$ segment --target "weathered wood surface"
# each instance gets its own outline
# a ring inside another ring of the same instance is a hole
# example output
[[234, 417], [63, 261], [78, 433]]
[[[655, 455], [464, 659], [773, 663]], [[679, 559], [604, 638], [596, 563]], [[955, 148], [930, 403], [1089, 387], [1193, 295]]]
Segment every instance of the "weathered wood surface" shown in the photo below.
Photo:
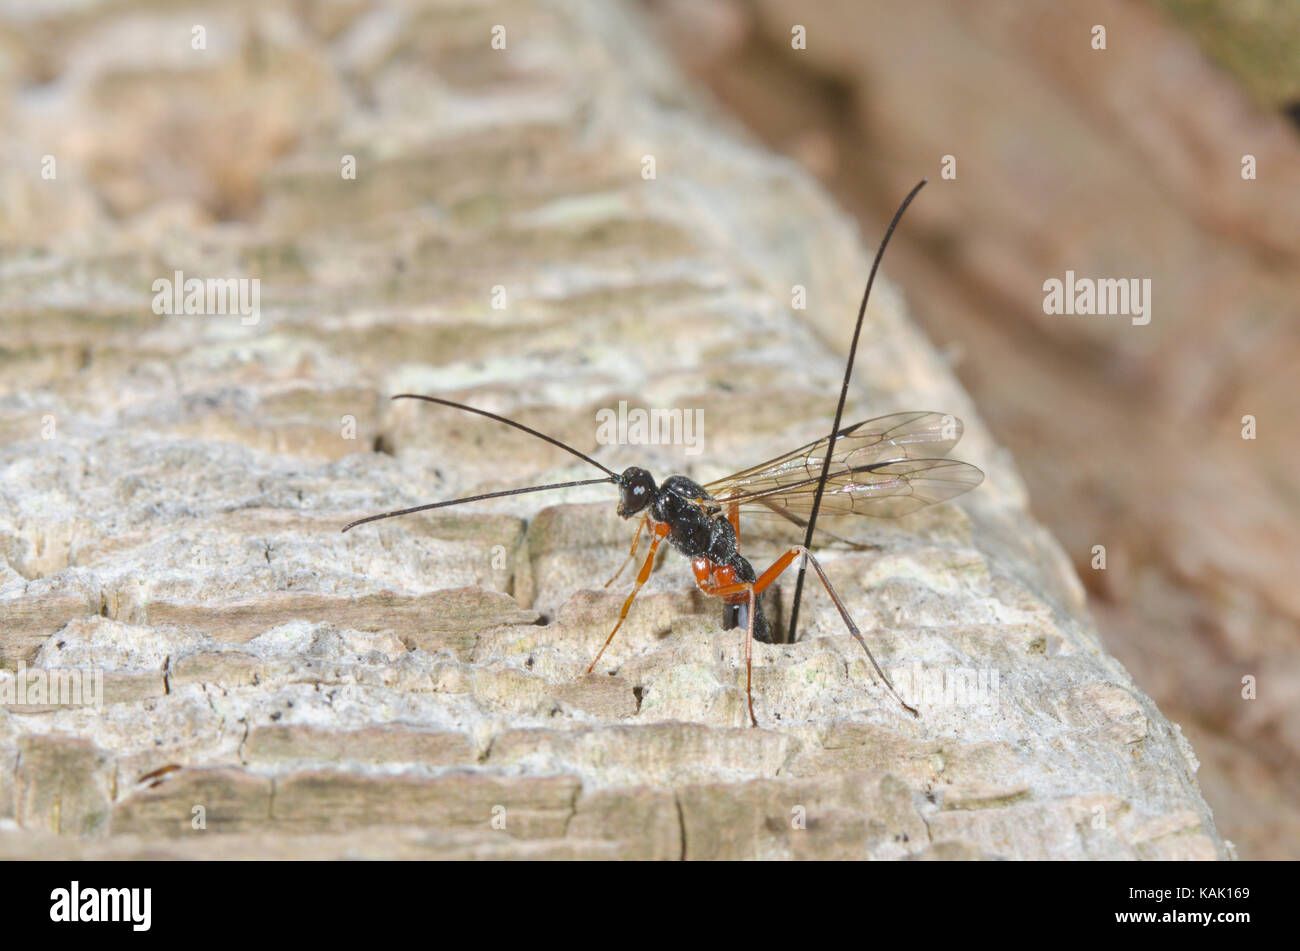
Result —
[[[1300, 361], [1300, 322], [1296, 318], [1300, 249], [1300, 134], [1282, 109], [1300, 100], [1300, 5], [1283, 1], [1244, 4], [1228, 0], [1022, 0], [1004, 5], [948, 0], [804, 3], [799, 0], [716, 0], [710, 4], [650, 3], [680, 60], [771, 146], [801, 160], [874, 235], [920, 168], [940, 170], [942, 156], [954, 156], [956, 179], [938, 180], [890, 246], [890, 274], [909, 291], [912, 315], [947, 352], [990, 428], [1015, 457], [1039, 516], [1062, 545], [1084, 582], [1103, 642], [1192, 742], [1203, 765], [1197, 776], [1221, 832], [1249, 859], [1300, 859], [1300, 589], [1293, 577], [1300, 555], [1300, 425], [1293, 370]], [[1042, 284], [1071, 269], [1079, 276], [1144, 277], [1152, 282], [1151, 322], [1044, 314]], [[794, 21], [806, 29], [806, 49], [790, 48]], [[1106, 50], [1092, 48], [1097, 25], [1109, 31]]]
[[[923, 701], [921, 719], [906, 718], [876, 686], [826, 598], [812, 595], [800, 643], [755, 649], [758, 730], [745, 726], [743, 648], [675, 555], [664, 559], [594, 677], [582, 678], [627, 589], [602, 589], [631, 538], [599, 487], [338, 531], [348, 520], [374, 511], [529, 482], [589, 477], [590, 470], [526, 437], [431, 406], [389, 403], [392, 392], [434, 391], [524, 418], [608, 462], [713, 477], [822, 434], [829, 421], [867, 256], [853, 229], [804, 173], [746, 140], [689, 94], [635, 17], [614, 3], [310, 6], [261, 0], [203, 12], [208, 49], [190, 50], [192, 13], [95, 7], [4, 25], [0, 43], [18, 53], [0, 79], [5, 130], [0, 435], [0, 665], [104, 670], [102, 709], [0, 710], [0, 851], [9, 856], [902, 857], [1212, 858], [1229, 856], [1196, 786], [1192, 749], [1098, 642], [1069, 560], [1027, 513], [1022, 483], [944, 364], [906, 317], [897, 288], [877, 285], [849, 407], [854, 419], [917, 407], [955, 412], [969, 424], [958, 454], [989, 474], [968, 499], [877, 529], [875, 551], [827, 554], [828, 571], [891, 673], [997, 674], [992, 703]], [[153, 314], [151, 283], [174, 273], [261, 279], [261, 320]], [[704, 446], [597, 446], [594, 412], [619, 403], [704, 410]], [[40, 179], [41, 155], [58, 157], [57, 179]], [[54, 100], [32, 101], [36, 79], [53, 82]], [[490, 49], [493, 25], [506, 26], [507, 50]], [[791, 309], [792, 286], [807, 288], [807, 310]], [[340, 177], [342, 156], [356, 156], [356, 180]]]

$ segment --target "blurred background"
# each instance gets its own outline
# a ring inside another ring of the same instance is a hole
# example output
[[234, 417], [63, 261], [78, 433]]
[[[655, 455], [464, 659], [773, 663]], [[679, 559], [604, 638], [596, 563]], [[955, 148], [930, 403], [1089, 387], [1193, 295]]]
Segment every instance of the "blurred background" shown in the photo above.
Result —
[[[1300, 4], [1288, 0], [1102, 0], [1088, 3], [982, 0], [830, 0], [657, 0], [644, 4], [681, 64], [757, 135], [813, 172], [860, 221], [865, 235], [881, 234], [900, 196], [924, 173], [933, 180], [892, 242], [885, 270], [904, 289], [913, 316], [948, 355], [995, 435], [1013, 454], [1030, 487], [1031, 508], [1065, 546], [1089, 592], [1091, 608], [1106, 644], [1189, 737], [1202, 763], [1198, 778], [1221, 831], [1248, 858], [1300, 858], [1300, 503], [1300, 33]], [[1145, 327], [1114, 318], [1044, 315], [1042, 282], [1069, 270], [1080, 276], [1151, 278], [1153, 319]], [[940, 177], [944, 155], [955, 158], [956, 179]], [[1255, 418], [1256, 439], [1242, 438], [1245, 416]], [[1243, 157], [1254, 156], [1256, 178], [1243, 178]], [[1255, 678], [1256, 699], [1242, 699], [1245, 677]], [[1097, 545], [1105, 547], [1106, 569], [1092, 567]], [[1105, 50], [1093, 48], [1097, 25], [1105, 28]]]
[[[935, 344], [947, 354], [999, 442], [1010, 449], [1029, 485], [1033, 510], [1069, 551], [1106, 644], [1189, 737], [1203, 765], [1197, 777], [1222, 832], [1246, 858], [1300, 858], [1300, 535], [1300, 414], [1295, 395], [1300, 353], [1300, 5], [1291, 0], [1096, 0], [1087, 4], [1042, 0], [884, 0], [799, 3], [794, 0], [641, 0], [636, 5], [667, 50], [736, 123], [814, 173], [871, 236], [879, 235], [902, 195], [924, 174], [932, 180], [894, 240], [884, 269]], [[104, 317], [147, 330], [154, 318], [120, 287], [144, 287], [165, 268], [138, 251], [169, 235], [169, 252], [216, 267], [224, 249], [193, 242], [198, 227], [264, 228], [253, 255], [259, 273], [302, 288], [299, 303], [373, 304], [364, 274], [390, 274], [391, 301], [479, 306], [476, 280], [430, 266], [445, 249], [417, 242], [401, 260], [364, 256], [365, 240], [463, 175], [551, 175], [546, 126], [508, 155], [491, 139], [469, 156], [434, 156], [359, 182], [357, 205], [393, 218], [359, 222], [355, 247], [287, 240], [322, 222], [320, 178], [336, 173], [339, 142], [376, 164], [419, 139], [428, 90], [413, 62], [458, 58], [470, 98], [476, 73], [498, 68], [480, 54], [487, 23], [469, 5], [444, 4], [408, 32], [394, 12], [428, 5], [344, 0], [228, 4], [0, 2], [0, 300], [24, 295], [22, 340], [39, 340], [46, 317], [29, 303], [73, 292], [97, 300], [85, 323]], [[1151, 279], [1151, 322], [1044, 315], [1042, 283], [1071, 269], [1080, 276]], [[0, 336], [7, 385], [18, 393], [88, 368], [92, 351], [71, 337], [18, 346]], [[334, 434], [259, 435], [239, 393], [223, 394], [211, 410], [256, 438], [316, 440], [322, 453], [340, 451]], [[72, 290], [49, 287], [58, 254], [86, 254]], [[274, 350], [274, 339], [260, 356], [288, 381], [307, 356]], [[202, 9], [211, 55], [197, 61], [183, 42]], [[46, 152], [59, 155], [59, 189], [46, 188], [30, 174]], [[449, 196], [454, 220], [473, 221], [499, 210]], [[140, 340], [97, 349], [94, 360], [125, 365]], [[371, 95], [395, 106], [378, 136], [365, 111]], [[384, 357], [399, 360], [406, 342], [397, 328]], [[357, 329], [335, 324], [319, 331], [337, 343]], [[941, 177], [943, 156], [952, 156], [956, 178]], [[1105, 546], [1106, 568], [1093, 568], [1095, 546]], [[1256, 439], [1242, 438], [1245, 416], [1254, 418]], [[1243, 678], [1253, 678], [1255, 699], [1243, 699]], [[528, 29], [527, 3], [511, 22]]]

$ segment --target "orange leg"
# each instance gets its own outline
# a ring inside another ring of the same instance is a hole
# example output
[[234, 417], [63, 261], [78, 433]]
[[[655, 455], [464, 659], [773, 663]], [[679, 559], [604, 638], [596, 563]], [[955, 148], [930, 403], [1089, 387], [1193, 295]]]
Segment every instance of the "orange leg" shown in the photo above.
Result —
[[622, 607], [618, 621], [604, 644], [587, 670], [587, 674], [591, 674], [599, 660], [626, 618], [634, 599], [652, 572], [654, 561], [658, 546], [667, 535], [670, 530], [668, 525], [655, 525], [654, 536], [647, 557], [638, 574], [635, 586]]
[[[750, 638], [752, 633], [754, 598], [772, 584], [793, 562], [801, 554], [806, 555], [833, 601], [850, 633], [862, 647], [877, 674], [901, 706], [915, 717], [920, 715], [899, 696], [871, 653], [859, 630], [850, 617], [844, 605], [831, 585], [824, 571], [812, 553], [802, 546], [794, 546], [779, 558], [752, 583], [745, 582], [705, 587], [706, 592], [725, 600], [747, 593], [750, 601]], [[749, 655], [749, 647], [747, 643], [747, 664]], [[751, 719], [753, 714], [751, 697]]]
[[737, 600], [739, 595], [743, 593], [748, 599], [749, 605], [745, 643], [746, 676], [746, 689], [749, 714], [751, 718], [751, 726], [757, 727], [757, 720], [754, 711], [752, 697], [752, 650], [756, 593], [754, 584], [745, 582], [717, 583], [713, 580], [715, 573], [720, 572], [726, 577], [734, 578], [734, 572], [729, 568], [717, 568], [705, 559], [698, 559], [693, 563], [698, 585], [707, 594], [722, 598], [727, 601]]
[[626, 568], [634, 559], [639, 545], [640, 539], [647, 523], [648, 516], [643, 516], [638, 526], [629, 554], [619, 569], [603, 586], [607, 588], [611, 586], [621, 575]]

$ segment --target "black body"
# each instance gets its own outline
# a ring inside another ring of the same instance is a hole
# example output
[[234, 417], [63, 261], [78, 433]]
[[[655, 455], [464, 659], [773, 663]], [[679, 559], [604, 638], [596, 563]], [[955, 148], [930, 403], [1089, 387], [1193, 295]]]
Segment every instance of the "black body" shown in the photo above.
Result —
[[[621, 476], [622, 495], [619, 507], [619, 515], [625, 518], [637, 514], [649, 504], [651, 520], [670, 526], [668, 540], [672, 547], [689, 558], [706, 558], [715, 564], [732, 568], [738, 581], [755, 582], [758, 576], [750, 563], [739, 553], [736, 533], [720, 506], [701, 506], [698, 501], [713, 499], [700, 484], [682, 475], [671, 476], [660, 486], [656, 487], [653, 479], [646, 470], [631, 466]], [[723, 605], [723, 629], [748, 626], [748, 603]], [[760, 641], [771, 644], [771, 632], [760, 603], [755, 599], [754, 637]]]

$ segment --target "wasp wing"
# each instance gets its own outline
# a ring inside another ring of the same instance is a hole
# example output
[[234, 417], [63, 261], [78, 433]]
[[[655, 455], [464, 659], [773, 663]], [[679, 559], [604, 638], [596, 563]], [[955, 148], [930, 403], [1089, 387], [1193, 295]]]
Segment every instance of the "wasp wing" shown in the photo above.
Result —
[[[752, 521], [756, 516], [760, 524], [753, 526], [760, 537], [775, 531], [776, 540], [794, 528], [806, 528], [827, 451], [831, 452], [831, 463], [821, 503], [817, 532], [827, 539], [861, 547], [872, 547], [859, 536], [857, 516], [898, 517], [960, 495], [982, 483], [983, 473], [973, 465], [941, 457], [955, 445], [964, 430], [960, 420], [950, 415], [926, 412], [908, 412], [869, 420], [841, 429], [833, 441], [827, 437], [705, 486], [711, 498], [706, 504], [726, 510], [734, 507]], [[759, 526], [776, 521], [766, 531]]]
[[[866, 515], [887, 518], [899, 517], [947, 500], [973, 489], [983, 481], [983, 473], [977, 467], [957, 460], [939, 458], [891, 460], [835, 470], [828, 476], [821, 501], [820, 514], [830, 517]], [[724, 511], [733, 506], [750, 516], [776, 515], [787, 521], [805, 525], [815, 499], [820, 474], [810, 477], [802, 476], [793, 481], [772, 480], [774, 484], [752, 487], [715, 499]]]
[[[834, 437], [831, 472], [879, 461], [913, 458], [936, 458], [946, 455], [963, 434], [963, 423], [955, 416], [930, 412], [907, 412], [866, 420], [841, 429]], [[832, 442], [831, 437], [824, 437], [779, 456], [706, 485], [711, 495], [719, 498], [760, 485], [770, 485], [773, 480], [816, 478], [820, 475], [826, 451]]]
[[[739, 506], [752, 515], [775, 514], [793, 522], [810, 513], [827, 452], [832, 455], [821, 511], [827, 515], [867, 514], [882, 517], [895, 517], [968, 491], [983, 481], [981, 471], [967, 464], [941, 459], [959, 440], [964, 429], [961, 420], [951, 415], [931, 412], [907, 412], [871, 419], [841, 429], [834, 438], [826, 437], [705, 486], [712, 498], [725, 507]], [[882, 463], [925, 463], [909, 466]]]

